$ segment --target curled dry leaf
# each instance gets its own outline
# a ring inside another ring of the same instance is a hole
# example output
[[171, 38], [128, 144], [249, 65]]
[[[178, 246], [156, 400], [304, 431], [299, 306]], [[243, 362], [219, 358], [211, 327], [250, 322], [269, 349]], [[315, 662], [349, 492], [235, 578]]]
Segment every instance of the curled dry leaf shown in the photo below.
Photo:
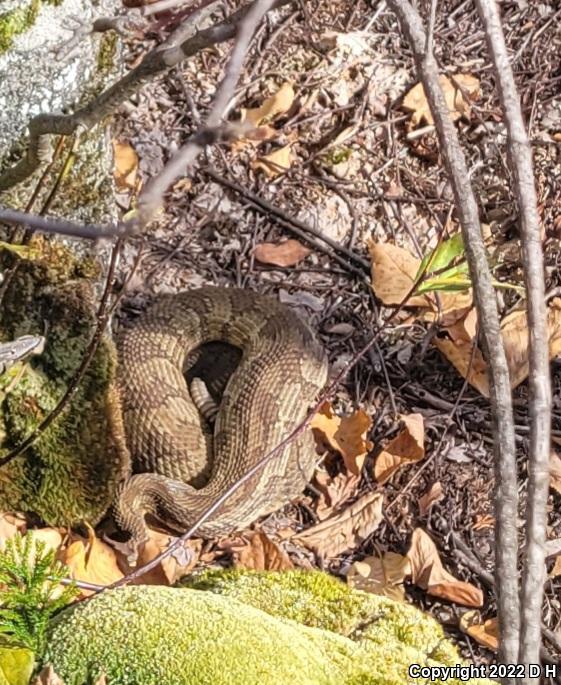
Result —
[[310, 249], [294, 239], [290, 239], [278, 244], [268, 242], [257, 244], [253, 251], [253, 255], [259, 262], [284, 267], [292, 266], [298, 263], [304, 259], [311, 253]]
[[403, 581], [411, 572], [410, 562], [408, 558], [392, 552], [386, 552], [379, 557], [371, 556], [353, 563], [347, 575], [347, 582], [351, 587], [374, 594], [385, 596], [398, 601], [404, 601], [404, 590]]
[[334, 478], [324, 471], [316, 471], [314, 478], [314, 484], [320, 495], [316, 508], [316, 514], [321, 521], [331, 514], [334, 509], [340, 508], [340, 505], [355, 494], [360, 478], [359, 474], [352, 474], [348, 472], [337, 474]]
[[236, 568], [241, 568], [259, 571], [280, 571], [294, 568], [293, 564], [286, 552], [276, 543], [268, 537], [264, 531], [255, 531], [250, 534], [249, 540], [245, 547], [240, 548], [234, 552], [234, 561]]
[[483, 606], [483, 594], [479, 589], [469, 583], [458, 580], [444, 569], [435, 544], [429, 536], [421, 529], [417, 528], [413, 533], [410, 549], [407, 554], [411, 564], [411, 570], [412, 582], [432, 595], [467, 606], [478, 607]]
[[138, 189], [138, 184], [137, 175], [139, 162], [137, 153], [131, 145], [127, 142], [113, 141], [114, 159], [114, 177], [117, 188], [120, 192], [127, 191], [131, 192]]
[[[119, 567], [115, 550], [98, 538], [92, 528], [88, 526], [88, 539], [73, 535], [70, 543], [67, 547], [59, 551], [58, 557], [62, 563], [66, 564], [70, 571], [70, 577], [76, 580], [103, 586], [108, 585], [120, 579], [124, 575]], [[89, 596], [93, 592], [88, 590], [80, 590], [80, 597]]]
[[[184, 546], [174, 551], [163, 559], [157, 566], [139, 579], [139, 583], [145, 585], [172, 585], [189, 571], [195, 564], [199, 556], [202, 544], [200, 539], [186, 541]], [[140, 567], [148, 563], [170, 546], [175, 538], [171, 535], [148, 528], [149, 539], [139, 549], [136, 566]], [[134, 570], [126, 565], [127, 573]], [[127, 563], [123, 560], [123, 565]]]
[[561, 494], [561, 459], [555, 451], [551, 451], [550, 456], [550, 487], [555, 490], [559, 494]]
[[425, 494], [420, 497], [419, 502], [419, 512], [421, 516], [425, 516], [429, 509], [431, 505], [435, 503], [440, 500], [443, 496], [443, 489], [441, 484], [438, 480], [437, 482], [433, 483], [429, 490]]
[[335, 557], [345, 551], [359, 545], [371, 534], [376, 530], [382, 519], [383, 494], [373, 492], [363, 496], [353, 504], [340, 512], [329, 517], [322, 522], [296, 535], [292, 539], [303, 543], [321, 557]]
[[[470, 103], [465, 98], [458, 84], [469, 96], [472, 101], [478, 99], [480, 90], [480, 83], [476, 77], [466, 74], [457, 74], [453, 76], [453, 80], [444, 75], [439, 76], [439, 80], [452, 119], [456, 120], [463, 116], [469, 118], [471, 110]], [[412, 112], [411, 121], [411, 126], [415, 127], [422, 123], [432, 125], [434, 122], [422, 83], [418, 83], [405, 95], [402, 105], [406, 111]]]
[[23, 534], [26, 529], [26, 521], [23, 515], [15, 513], [0, 513], [0, 551], [5, 548], [5, 542], [13, 537], [19, 532]]
[[425, 453], [424, 446], [424, 420], [421, 414], [401, 415], [400, 419], [404, 425], [403, 429], [397, 434], [377, 457], [374, 470], [374, 476], [380, 484], [386, 483], [401, 466], [417, 462], [424, 458]]
[[55, 672], [51, 664], [43, 667], [43, 668], [33, 680], [31, 685], [65, 685], [63, 681]]
[[270, 178], [274, 178], [288, 170], [293, 162], [292, 144], [289, 144], [274, 151], [251, 162], [251, 168], [256, 171], [258, 170], [262, 171]]
[[250, 123], [254, 126], [259, 126], [265, 123], [271, 122], [276, 117], [289, 111], [293, 104], [295, 95], [293, 87], [291, 83], [285, 82], [275, 94], [265, 100], [261, 106], [253, 109], [241, 109], [241, 121]]
[[494, 617], [483, 622], [481, 616], [480, 612], [476, 610], [472, 610], [463, 614], [459, 623], [460, 629], [465, 633], [469, 635], [480, 644], [493, 651], [498, 651], [499, 641], [499, 632], [498, 619]]
[[349, 416], [341, 417], [337, 416], [329, 402], [325, 402], [313, 418], [310, 425], [327, 443], [329, 447], [342, 455], [346, 467], [349, 472], [356, 475], [360, 473], [367, 453], [372, 449], [373, 444], [365, 438], [372, 425], [372, 420], [363, 410], [359, 409]]
[[[509, 371], [511, 387], [515, 388], [527, 378], [529, 370], [528, 353], [528, 328], [526, 311], [516, 311], [506, 316], [501, 323], [501, 330]], [[445, 339], [435, 339], [436, 346], [461, 374], [465, 378], [468, 371], [472, 348], [472, 342], [458, 338], [458, 330], [454, 330], [454, 334], [458, 339], [454, 341]], [[561, 354], [561, 299], [555, 297], [550, 303], [548, 317], [550, 359]], [[479, 349], [475, 349], [474, 356], [468, 382], [484, 396], [489, 398], [489, 384], [487, 376], [487, 366]]]

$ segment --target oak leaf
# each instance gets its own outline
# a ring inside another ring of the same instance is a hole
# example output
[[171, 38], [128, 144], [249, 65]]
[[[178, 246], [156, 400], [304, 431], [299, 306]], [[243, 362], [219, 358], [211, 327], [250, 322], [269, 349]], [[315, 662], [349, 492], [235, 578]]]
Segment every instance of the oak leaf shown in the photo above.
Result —
[[291, 83], [285, 82], [278, 91], [264, 101], [260, 107], [241, 110], [241, 121], [250, 123], [255, 126], [258, 126], [271, 121], [279, 115], [287, 113], [293, 105], [295, 95], [293, 87]]
[[388, 444], [378, 456], [375, 463], [374, 474], [377, 481], [382, 484], [388, 481], [401, 466], [417, 462], [424, 458], [425, 453], [424, 446], [424, 420], [421, 414], [401, 415], [404, 427]]
[[[372, 287], [376, 296], [386, 305], [399, 305], [410, 292], [420, 265], [420, 261], [403, 248], [387, 243], [377, 243], [372, 240], [369, 244], [369, 250], [372, 262]], [[413, 307], [430, 307], [430, 300], [425, 296], [413, 295], [407, 299], [406, 306]]]
[[493, 651], [498, 651], [499, 641], [499, 634], [498, 619], [494, 617], [483, 622], [479, 611], [475, 610], [471, 610], [463, 614], [460, 620], [459, 625], [461, 630], [472, 637], [480, 644]]
[[137, 153], [131, 145], [127, 142], [113, 141], [114, 161], [114, 177], [116, 186], [119, 191], [135, 191], [138, 187], [138, 182], [137, 177], [139, 161]]
[[320, 494], [316, 508], [316, 514], [321, 521], [332, 513], [334, 509], [340, 508], [340, 505], [354, 495], [360, 481], [360, 474], [352, 474], [347, 471], [332, 477], [325, 471], [316, 471], [314, 478], [314, 485]]
[[304, 259], [311, 253], [310, 249], [294, 239], [289, 239], [281, 243], [272, 243], [268, 242], [257, 244], [253, 250], [253, 256], [260, 262], [266, 264], [270, 264], [282, 267], [287, 267], [295, 265]]
[[270, 178], [274, 178], [288, 170], [293, 162], [292, 144], [288, 144], [274, 151], [251, 162], [251, 168], [256, 171], [258, 170], [262, 171]]
[[365, 437], [372, 424], [371, 418], [361, 409], [348, 416], [339, 417], [335, 413], [330, 403], [326, 401], [313, 418], [310, 425], [327, 443], [329, 447], [342, 455], [345, 466], [349, 472], [356, 475], [360, 473], [366, 456], [374, 445]]
[[410, 548], [407, 554], [411, 564], [411, 570], [412, 582], [432, 595], [454, 602], [468, 606], [479, 607], [483, 606], [483, 595], [480, 589], [466, 582], [458, 580], [444, 568], [439, 556], [436, 546], [430, 537], [421, 529], [417, 528], [413, 533]]
[[[193, 539], [185, 542], [183, 546], [176, 549], [159, 562], [157, 566], [141, 576], [139, 580], [140, 584], [159, 585], [172, 585], [194, 567], [201, 550], [202, 544], [200, 539]], [[163, 533], [147, 527], [148, 539], [138, 550], [137, 567], [148, 564], [165, 550], [174, 542], [175, 538], [167, 533]], [[134, 570], [127, 567], [127, 572]]]
[[277, 543], [270, 539], [264, 531], [256, 531], [250, 534], [249, 540], [246, 546], [235, 551], [234, 556], [235, 567], [259, 571], [280, 571], [294, 568], [294, 565], [287, 554]]
[[334, 514], [318, 524], [296, 535], [292, 539], [303, 543], [321, 557], [335, 557], [345, 551], [359, 545], [376, 530], [383, 518], [382, 514], [383, 494], [374, 491], [363, 496], [354, 503], [340, 512]]
[[387, 552], [379, 556], [371, 556], [353, 563], [347, 575], [347, 582], [351, 587], [374, 594], [385, 596], [398, 601], [404, 601], [405, 596], [403, 583], [405, 578], [412, 573], [409, 558], [393, 552]]
[[438, 482], [433, 483], [427, 492], [419, 498], [419, 512], [420, 516], [425, 516], [429, 509], [431, 505], [440, 500], [443, 496], [443, 489], [440, 481], [436, 481]]
[[[463, 116], [469, 118], [471, 111], [470, 102], [466, 100], [461, 90], [454, 81], [458, 83], [468, 94], [472, 100], [478, 99], [480, 90], [480, 83], [476, 77], [466, 74], [457, 74], [453, 76], [453, 80], [444, 75], [440, 75], [439, 80], [452, 120], [456, 120]], [[429, 125], [435, 124], [425, 93], [423, 83], [418, 83], [405, 94], [402, 105], [405, 110], [412, 112], [411, 121], [411, 126], [415, 127], [424, 122]]]

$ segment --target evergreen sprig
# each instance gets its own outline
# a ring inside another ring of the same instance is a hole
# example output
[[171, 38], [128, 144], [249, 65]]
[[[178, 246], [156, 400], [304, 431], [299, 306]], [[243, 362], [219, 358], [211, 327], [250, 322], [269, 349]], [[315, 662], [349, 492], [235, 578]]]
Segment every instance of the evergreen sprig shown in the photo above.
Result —
[[48, 624], [53, 615], [69, 603], [76, 595], [78, 591], [74, 585], [69, 585], [61, 589], [60, 582], [68, 577], [68, 569], [55, 559], [54, 550], [47, 550], [44, 543], [35, 539], [29, 534], [23, 536], [18, 534], [6, 542], [5, 550], [0, 553], [0, 583], [3, 587], [0, 591], [0, 632], [8, 643], [30, 648], [39, 656], [45, 651]]

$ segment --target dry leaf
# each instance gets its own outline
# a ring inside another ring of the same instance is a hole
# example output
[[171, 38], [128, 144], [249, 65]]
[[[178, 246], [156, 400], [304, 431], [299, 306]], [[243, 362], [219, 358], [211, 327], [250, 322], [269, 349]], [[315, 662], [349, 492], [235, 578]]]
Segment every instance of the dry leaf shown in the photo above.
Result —
[[[174, 551], [167, 556], [154, 568], [140, 578], [139, 583], [145, 585], [172, 585], [192, 568], [198, 559], [203, 544], [199, 538], [185, 542], [184, 546]], [[172, 535], [147, 528], [149, 539], [139, 548], [136, 566], [140, 567], [150, 562], [167, 548], [175, 539]]]
[[4, 513], [0, 513], [0, 552], [5, 548], [5, 542], [13, 537], [19, 532], [23, 534], [26, 529], [26, 521], [22, 514]]
[[45, 666], [32, 681], [31, 685], [64, 685], [63, 681], [55, 672], [51, 664]]
[[489, 398], [489, 382], [487, 374], [487, 366], [478, 347], [474, 352], [471, 363], [473, 345], [472, 341], [459, 341], [456, 343], [451, 340], [440, 338], [435, 338], [434, 343], [440, 351], [465, 379], [469, 369], [468, 382], [484, 396]]
[[[406, 250], [397, 246], [386, 243], [369, 242], [369, 250], [372, 261], [372, 287], [376, 296], [386, 305], [400, 305], [413, 286], [421, 262]], [[406, 304], [411, 307], [431, 307], [428, 297], [416, 295], [409, 298]]]
[[289, 239], [282, 243], [278, 244], [265, 242], [256, 245], [253, 251], [253, 256], [262, 263], [285, 267], [292, 266], [298, 263], [304, 259], [311, 253], [310, 249], [294, 239]]
[[118, 190], [123, 191], [133, 191], [137, 189], [137, 173], [139, 160], [136, 152], [128, 142], [113, 141], [114, 159], [114, 179]]
[[[70, 544], [64, 549], [60, 551], [58, 556], [61, 562], [67, 565], [70, 571], [70, 577], [76, 580], [105, 586], [117, 581], [124, 576], [119, 567], [115, 550], [95, 536], [93, 529], [88, 525], [88, 540], [78, 536], [72, 536]], [[80, 590], [80, 597], [89, 596], [94, 591]]]
[[42, 542], [45, 546], [45, 551], [49, 551], [51, 550], [57, 552], [61, 545], [63, 540], [63, 537], [60, 531], [54, 528], [44, 528], [42, 529], [36, 529], [28, 530], [27, 534], [32, 536], [35, 542]]
[[351, 587], [374, 594], [385, 596], [398, 601], [404, 601], [404, 590], [403, 581], [411, 572], [410, 563], [408, 558], [392, 552], [386, 552], [380, 557], [371, 556], [353, 563], [347, 575], [347, 582]]
[[472, 637], [480, 644], [494, 651], [498, 651], [499, 641], [499, 628], [497, 618], [488, 619], [482, 624], [480, 612], [476, 610], [472, 610], [463, 614], [460, 620], [459, 625], [461, 630]]
[[477, 317], [477, 312], [475, 308], [470, 308], [467, 313], [452, 325], [446, 325], [446, 330], [451, 339], [455, 342], [465, 341], [470, 342], [476, 337], [478, 320]]
[[373, 492], [363, 496], [352, 505], [340, 512], [331, 516], [322, 522], [296, 535], [291, 539], [300, 541], [319, 555], [323, 557], [335, 557], [341, 553], [360, 544], [375, 531], [382, 519], [383, 494]]
[[443, 496], [443, 489], [441, 483], [437, 480], [424, 495], [420, 497], [419, 502], [419, 510], [420, 516], [425, 516], [429, 509], [431, 505], [440, 500]]
[[556, 452], [552, 451], [550, 454], [550, 460], [549, 464], [550, 470], [550, 487], [554, 489], [558, 494], [561, 494], [561, 459]]
[[548, 574], [550, 578], [554, 578], [560, 576], [561, 574], [561, 555], [560, 555], [555, 558], [555, 560], [554, 565], [552, 569]]
[[489, 514], [484, 515], [476, 515], [475, 522], [473, 526], [473, 530], [477, 531], [494, 528], [495, 520], [493, 516]]
[[330, 403], [326, 401], [311, 421], [311, 427], [320, 433], [320, 437], [324, 438], [329, 446], [342, 455], [347, 470], [351, 473], [356, 475], [360, 473], [367, 453], [372, 449], [373, 445], [366, 437], [367, 432], [371, 429], [372, 420], [363, 410], [359, 409], [349, 416], [340, 417], [335, 414]]
[[429, 536], [421, 529], [417, 528], [413, 533], [410, 548], [407, 555], [411, 563], [411, 574], [413, 583], [426, 590], [430, 594], [454, 602], [468, 606], [481, 607], [483, 603], [483, 594], [479, 589], [469, 583], [458, 580], [444, 569], [435, 544]]
[[360, 476], [348, 472], [337, 474], [333, 479], [326, 471], [316, 471], [314, 478], [314, 484], [320, 494], [317, 504], [315, 512], [319, 519], [322, 520], [328, 516], [345, 501], [354, 495], [360, 480]]
[[374, 474], [377, 481], [382, 484], [389, 480], [401, 466], [417, 462], [424, 458], [424, 420], [421, 414], [401, 415], [400, 419], [404, 424], [403, 429], [390, 442], [378, 456], [375, 463]]
[[[501, 323], [501, 330], [509, 371], [511, 385], [513, 389], [526, 379], [529, 371], [528, 354], [528, 328], [526, 311], [516, 311], [506, 316]], [[436, 338], [434, 342], [438, 348], [465, 379], [471, 355], [471, 342], [458, 339], [454, 342], [449, 340]], [[561, 299], [555, 297], [550, 304], [548, 313], [549, 345], [550, 359], [561, 354]], [[489, 385], [487, 375], [487, 367], [479, 348], [475, 352], [468, 381], [485, 397], [489, 397]]]
[[293, 158], [291, 148], [293, 144], [289, 144], [251, 162], [251, 168], [254, 170], [261, 170], [270, 178], [274, 178], [288, 170], [292, 164]]
[[285, 82], [277, 92], [270, 97], [266, 99], [260, 107], [251, 109], [241, 109], [241, 121], [251, 123], [254, 127], [271, 121], [276, 117], [289, 111], [292, 106], [295, 97], [294, 90], [291, 83]]
[[256, 531], [251, 534], [247, 545], [234, 553], [234, 557], [235, 567], [259, 571], [280, 571], [294, 568], [293, 564], [286, 552], [282, 549], [262, 531]]
[[[422, 83], [418, 83], [405, 95], [402, 106], [406, 110], [412, 112], [411, 121], [411, 126], [415, 127], [424, 122], [429, 125], [434, 125], [434, 120], [424, 90]], [[471, 110], [470, 104], [464, 97], [463, 93], [454, 82], [445, 75], [440, 75], [439, 80], [452, 119], [457, 120], [462, 116], [469, 117]], [[465, 74], [457, 74], [452, 77], [470, 96], [473, 101], [479, 97], [479, 80], [473, 76]]]

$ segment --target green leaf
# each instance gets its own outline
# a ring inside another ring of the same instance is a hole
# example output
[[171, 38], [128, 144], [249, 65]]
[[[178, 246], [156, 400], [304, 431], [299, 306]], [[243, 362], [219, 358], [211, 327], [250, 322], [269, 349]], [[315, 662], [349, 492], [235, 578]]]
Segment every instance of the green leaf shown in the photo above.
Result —
[[28, 649], [16, 647], [8, 647], [0, 646], [0, 685], [28, 685], [34, 669], [35, 658], [33, 652]]
[[445, 268], [455, 259], [463, 255], [464, 249], [463, 239], [460, 232], [448, 239], [443, 241], [429, 254], [425, 256], [421, 262], [416, 278], [417, 278], [423, 273], [433, 273]]
[[436, 291], [448, 291], [452, 292], [465, 290], [471, 288], [471, 281], [469, 275], [467, 262], [446, 270], [433, 278], [428, 278], [422, 281], [419, 285], [416, 292], [419, 294]]

